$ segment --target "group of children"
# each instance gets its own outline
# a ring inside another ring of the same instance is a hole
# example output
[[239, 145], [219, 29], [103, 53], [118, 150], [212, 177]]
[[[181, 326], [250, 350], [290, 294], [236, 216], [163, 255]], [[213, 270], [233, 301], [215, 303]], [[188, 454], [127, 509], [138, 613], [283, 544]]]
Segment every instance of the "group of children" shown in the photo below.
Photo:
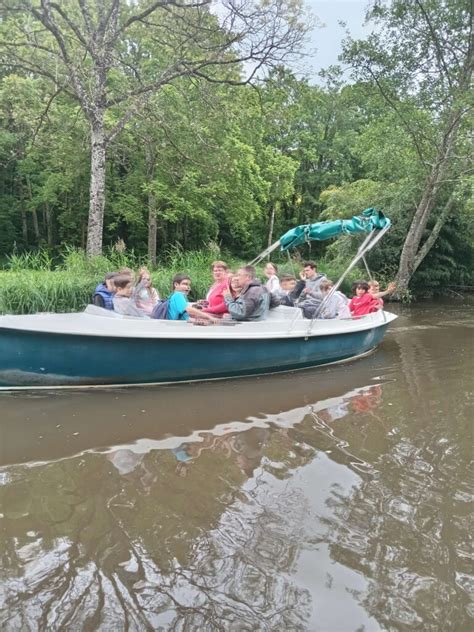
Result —
[[359, 317], [383, 308], [383, 296], [395, 291], [395, 284], [390, 283], [385, 291], [381, 291], [377, 281], [357, 281], [353, 286], [353, 297], [350, 301], [342, 292], [335, 291], [333, 282], [317, 271], [316, 264], [312, 261], [304, 262], [299, 281], [292, 274], [284, 274], [279, 277], [277, 265], [269, 262], [263, 271], [267, 282], [262, 286], [259, 280], [246, 278], [244, 267], [236, 273], [231, 272], [224, 261], [214, 261], [212, 267], [213, 283], [204, 299], [190, 303], [187, 298], [191, 285], [191, 278], [185, 274], [174, 275], [172, 285], [173, 293], [162, 301], [153, 285], [149, 270], [145, 267], [140, 268], [137, 279], [131, 269], [126, 268], [105, 275], [104, 281], [97, 286], [93, 295], [93, 303], [97, 306], [130, 316], [176, 320], [195, 320], [216, 322], [220, 319], [233, 317], [232, 304], [244, 299], [244, 294], [249, 292], [249, 285], [255, 286], [252, 290], [266, 292], [271, 296], [270, 306], [283, 305], [300, 307], [305, 317], [326, 319]]
[[285, 274], [280, 277], [277, 276], [278, 269], [276, 265], [270, 262], [265, 266], [264, 273], [267, 279], [266, 286], [269, 291], [280, 298], [280, 303], [284, 305], [297, 306], [301, 308], [305, 317], [326, 319], [359, 317], [383, 309], [383, 297], [394, 292], [396, 288], [395, 283], [389, 283], [386, 290], [381, 291], [379, 283], [374, 280], [368, 282], [364, 280], [356, 281], [352, 287], [353, 298], [349, 300], [341, 291], [334, 291], [334, 283], [323, 274], [318, 272], [317, 267], [314, 261], [305, 261], [300, 276], [300, 280], [289, 274]]

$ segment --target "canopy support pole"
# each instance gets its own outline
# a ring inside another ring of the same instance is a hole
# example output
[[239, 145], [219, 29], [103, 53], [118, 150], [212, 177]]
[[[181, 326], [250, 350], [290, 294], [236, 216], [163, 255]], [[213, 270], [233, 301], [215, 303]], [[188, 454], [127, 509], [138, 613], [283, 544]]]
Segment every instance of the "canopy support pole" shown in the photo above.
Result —
[[256, 257], [248, 264], [253, 266], [257, 264], [270, 254], [276, 249], [280, 246], [280, 240], [278, 240], [268, 247]]

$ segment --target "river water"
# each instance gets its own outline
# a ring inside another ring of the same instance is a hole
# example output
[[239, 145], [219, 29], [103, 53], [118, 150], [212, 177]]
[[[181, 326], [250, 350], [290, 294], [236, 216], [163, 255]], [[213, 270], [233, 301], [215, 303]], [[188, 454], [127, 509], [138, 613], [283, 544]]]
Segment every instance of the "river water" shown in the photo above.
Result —
[[0, 477], [2, 574], [0, 630], [199, 631], [296, 630], [365, 632], [383, 630], [472, 631], [474, 618], [471, 535], [473, 524], [471, 510], [474, 303], [394, 306], [399, 316], [376, 353], [352, 363], [285, 375], [197, 384], [107, 391], [0, 394]]

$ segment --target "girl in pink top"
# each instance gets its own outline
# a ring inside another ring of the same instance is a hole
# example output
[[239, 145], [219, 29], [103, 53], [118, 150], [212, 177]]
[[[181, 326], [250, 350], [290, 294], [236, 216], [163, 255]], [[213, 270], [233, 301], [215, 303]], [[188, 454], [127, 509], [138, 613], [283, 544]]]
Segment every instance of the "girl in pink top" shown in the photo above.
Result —
[[359, 317], [370, 313], [375, 312], [379, 309], [378, 300], [368, 292], [369, 286], [367, 282], [363, 281], [358, 281], [353, 286], [353, 291], [355, 295], [349, 303], [349, 307], [352, 317]]
[[222, 261], [216, 261], [212, 263], [212, 271], [214, 282], [208, 292], [206, 297], [207, 305], [203, 309], [203, 311], [214, 315], [220, 317], [224, 314], [229, 313], [223, 297], [223, 292], [229, 288], [228, 277], [228, 267], [226, 263]]

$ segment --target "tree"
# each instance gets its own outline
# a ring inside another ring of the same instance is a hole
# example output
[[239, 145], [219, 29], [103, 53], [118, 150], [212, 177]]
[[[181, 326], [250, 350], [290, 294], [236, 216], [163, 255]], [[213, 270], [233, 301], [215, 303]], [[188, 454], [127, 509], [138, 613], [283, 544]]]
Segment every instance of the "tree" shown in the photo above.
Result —
[[181, 77], [200, 77], [212, 82], [243, 84], [251, 82], [264, 67], [280, 62], [298, 50], [306, 28], [300, 0], [278, 0], [260, 3], [252, 0], [223, 0], [213, 13], [210, 0], [139, 0], [133, 3], [120, 0], [63, 0], [59, 3], [48, 0], [7, 0], [1, 7], [0, 61], [3, 66], [47, 77], [53, 85], [52, 98], [64, 90], [76, 98], [89, 125], [91, 150], [90, 200], [88, 222], [87, 251], [90, 256], [100, 254], [102, 248], [107, 150], [111, 143], [157, 91]]
[[[395, 0], [387, 7], [376, 1], [367, 16], [379, 25], [379, 30], [364, 41], [347, 40], [342, 58], [353, 65], [355, 77], [371, 83], [379, 92], [398, 117], [413, 145], [423, 174], [417, 193], [417, 203], [402, 250], [397, 277], [399, 291], [406, 290], [414, 274], [432, 247], [442, 227], [453, 210], [454, 191], [459, 180], [466, 173], [468, 146], [464, 139], [468, 126], [467, 120], [472, 108], [472, 95], [470, 91], [474, 61], [471, 4], [468, 0]], [[420, 125], [418, 117], [412, 114], [418, 109], [429, 113], [432, 123], [429, 137], [426, 125]], [[431, 234], [427, 234], [428, 221], [435, 215], [435, 221]]]

